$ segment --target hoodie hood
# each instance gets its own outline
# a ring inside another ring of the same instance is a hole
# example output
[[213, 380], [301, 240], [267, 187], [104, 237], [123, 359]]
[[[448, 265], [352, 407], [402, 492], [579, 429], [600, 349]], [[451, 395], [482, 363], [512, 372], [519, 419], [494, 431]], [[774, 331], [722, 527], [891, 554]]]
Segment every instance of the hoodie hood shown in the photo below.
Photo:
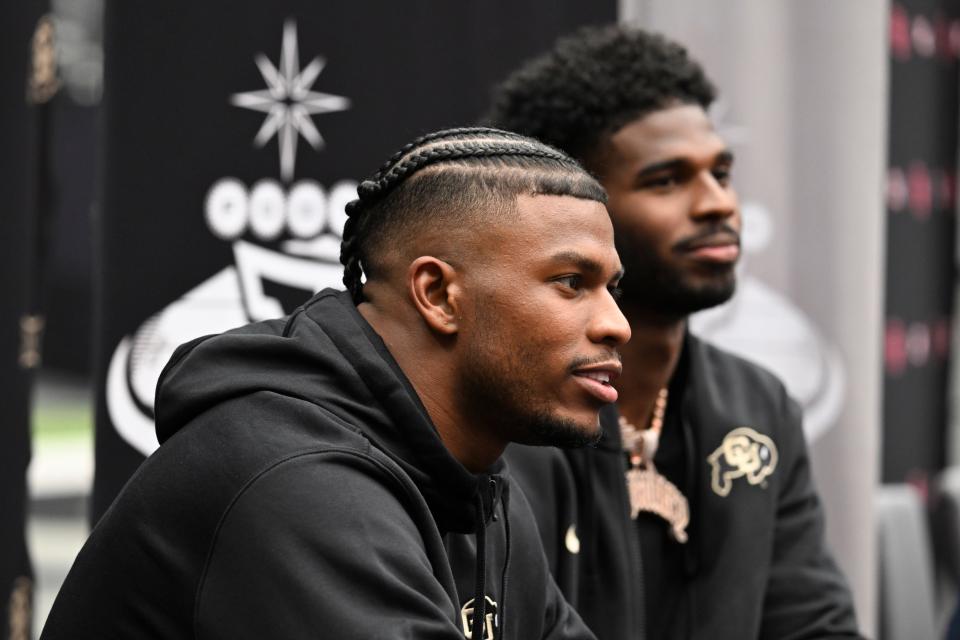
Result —
[[[362, 317], [347, 293], [329, 289], [322, 291], [287, 318], [251, 324], [223, 334], [199, 338], [178, 348], [165, 368], [158, 383], [156, 403], [156, 430], [161, 444], [203, 412], [224, 410], [229, 415], [230, 400], [263, 390], [319, 405], [361, 434], [401, 466], [422, 492], [442, 530], [473, 533], [479, 524], [476, 503], [481, 477], [471, 473], [448, 452], [414, 389], [378, 335]], [[503, 462], [498, 462], [490, 472], [499, 472]]]

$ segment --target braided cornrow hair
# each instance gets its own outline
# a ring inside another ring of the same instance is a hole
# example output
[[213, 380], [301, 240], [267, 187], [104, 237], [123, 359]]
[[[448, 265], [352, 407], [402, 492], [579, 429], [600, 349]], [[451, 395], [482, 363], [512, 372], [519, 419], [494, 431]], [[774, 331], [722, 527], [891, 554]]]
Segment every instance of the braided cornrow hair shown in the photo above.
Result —
[[[362, 181], [358, 187], [358, 198], [346, 205], [347, 220], [343, 231], [340, 260], [344, 267], [343, 282], [356, 304], [363, 302], [363, 275], [370, 275], [366, 258], [371, 257], [370, 239], [397, 215], [390, 206], [393, 195], [416, 175], [418, 180], [427, 180], [426, 175], [439, 176], [436, 172], [417, 173], [428, 167], [446, 164], [463, 172], [479, 174], [486, 170], [484, 187], [489, 189], [491, 181], [496, 182], [497, 171], [515, 169], [528, 170], [530, 176], [524, 180], [503, 181], [499, 186], [503, 197], [515, 197], [522, 192], [577, 196], [605, 202], [605, 191], [574, 160], [561, 151], [528, 137], [488, 127], [468, 127], [443, 130], [427, 134], [404, 146], [382, 165], [372, 178]], [[446, 202], [418, 202], [418, 210], [434, 210], [462, 195], [448, 188]]]

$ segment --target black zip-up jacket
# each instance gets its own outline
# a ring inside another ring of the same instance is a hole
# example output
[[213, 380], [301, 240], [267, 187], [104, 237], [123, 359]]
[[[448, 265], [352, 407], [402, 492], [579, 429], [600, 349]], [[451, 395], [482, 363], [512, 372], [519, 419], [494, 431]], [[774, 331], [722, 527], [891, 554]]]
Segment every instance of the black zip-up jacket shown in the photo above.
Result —
[[[601, 413], [604, 436], [597, 448], [564, 452], [511, 445], [505, 457], [538, 518], [551, 566], [562, 589], [600, 640], [768, 640], [860, 638], [848, 586], [825, 545], [823, 511], [813, 483], [798, 407], [775, 377], [760, 367], [687, 335], [676, 378], [671, 382], [667, 421], [655, 461], [659, 468], [668, 429], [673, 429], [681, 471], [673, 480], [691, 503], [690, 542], [675, 551], [677, 562], [641, 554], [638, 523], [630, 519], [624, 473], [628, 465], [622, 449], [616, 410]], [[672, 588], [676, 595], [660, 633], [648, 632], [647, 590], [658, 590], [661, 603]], [[662, 561], [663, 584], [644, 584], [644, 562]], [[660, 522], [663, 549], [678, 543], [666, 540], [666, 525]]]
[[141, 466], [91, 534], [62, 587], [43, 631], [43, 638], [377, 638], [460, 639], [466, 637], [527, 640], [593, 637], [563, 598], [549, 574], [531, 511], [521, 492], [513, 491], [502, 461], [481, 476], [470, 473], [448, 453], [412, 387], [382, 342], [345, 294], [326, 289], [287, 319], [259, 323], [180, 346], [162, 374], [157, 393], [157, 433], [162, 446]]

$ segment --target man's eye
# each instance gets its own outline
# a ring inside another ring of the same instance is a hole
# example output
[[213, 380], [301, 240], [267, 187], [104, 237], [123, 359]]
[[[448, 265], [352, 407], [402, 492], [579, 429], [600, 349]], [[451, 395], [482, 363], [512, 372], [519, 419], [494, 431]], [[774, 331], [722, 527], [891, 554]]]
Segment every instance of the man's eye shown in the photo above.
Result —
[[579, 290], [582, 286], [582, 276], [578, 274], [569, 274], [555, 279], [555, 281], [574, 291]]
[[731, 169], [728, 167], [714, 169], [713, 174], [718, 183], [724, 186], [728, 185], [731, 179]]
[[649, 179], [643, 182], [642, 188], [655, 189], [666, 189], [675, 186], [678, 182], [676, 176], [670, 175], [666, 175]]
[[623, 290], [618, 286], [611, 285], [607, 288], [611, 296], [616, 302], [620, 302], [623, 297]]

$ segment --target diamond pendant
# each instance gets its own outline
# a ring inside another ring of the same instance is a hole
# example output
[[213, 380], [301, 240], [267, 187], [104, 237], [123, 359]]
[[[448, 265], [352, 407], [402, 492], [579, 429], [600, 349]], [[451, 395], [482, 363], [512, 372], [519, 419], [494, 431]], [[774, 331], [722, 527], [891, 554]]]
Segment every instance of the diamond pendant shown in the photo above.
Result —
[[644, 468], [634, 465], [625, 474], [631, 509], [631, 518], [636, 519], [641, 511], [655, 514], [667, 521], [670, 526], [670, 534], [678, 543], [685, 543], [688, 538], [686, 531], [689, 521], [689, 510], [688, 501], [674, 484], [651, 468]]

